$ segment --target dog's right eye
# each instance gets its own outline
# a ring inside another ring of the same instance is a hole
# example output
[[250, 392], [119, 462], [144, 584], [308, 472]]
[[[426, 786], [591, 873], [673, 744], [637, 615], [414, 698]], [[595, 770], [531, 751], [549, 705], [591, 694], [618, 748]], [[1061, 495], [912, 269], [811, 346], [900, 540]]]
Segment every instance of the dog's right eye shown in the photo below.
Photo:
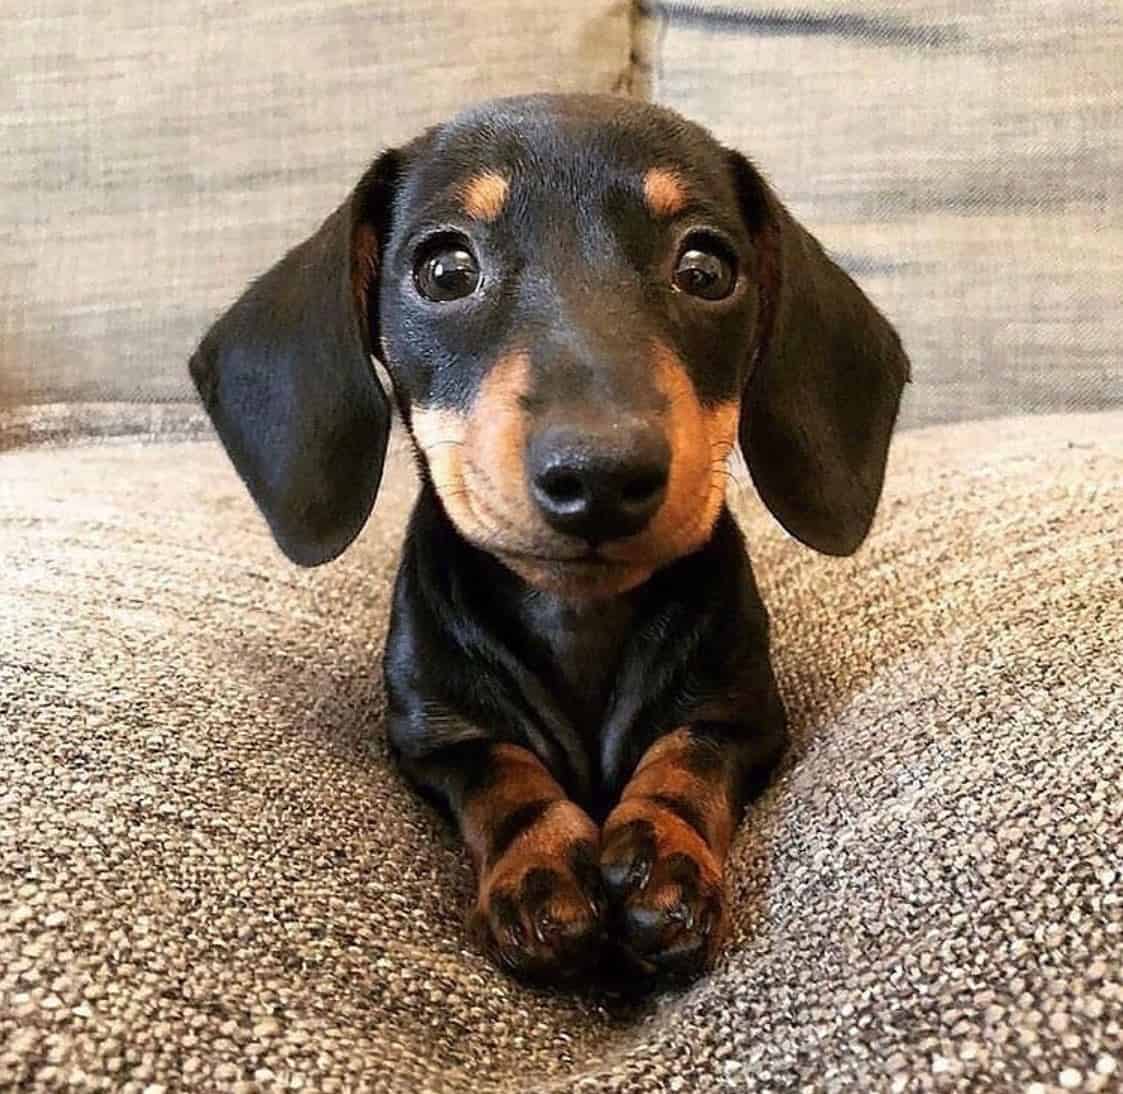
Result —
[[698, 234], [689, 237], [679, 257], [673, 275], [672, 282], [675, 288], [692, 296], [711, 301], [720, 300], [730, 295], [736, 283], [736, 268], [734, 260], [722, 243], [707, 236]]
[[417, 290], [426, 299], [436, 302], [448, 302], [464, 298], [474, 293], [481, 280], [479, 265], [466, 240], [455, 238], [443, 238], [435, 241], [421, 251], [414, 269], [414, 279]]

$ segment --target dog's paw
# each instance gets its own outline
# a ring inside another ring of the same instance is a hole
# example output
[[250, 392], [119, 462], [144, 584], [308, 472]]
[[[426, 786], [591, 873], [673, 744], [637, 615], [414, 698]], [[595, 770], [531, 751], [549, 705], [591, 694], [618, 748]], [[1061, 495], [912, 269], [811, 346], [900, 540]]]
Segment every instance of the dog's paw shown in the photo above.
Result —
[[696, 976], [712, 963], [727, 933], [728, 925], [721, 865], [699, 833], [675, 814], [643, 802], [626, 802], [609, 816], [603, 831], [600, 867], [608, 903], [606, 923], [610, 936], [635, 966], [647, 974], [688, 978]]
[[583, 973], [598, 959], [604, 940], [602, 925], [604, 902], [597, 856], [598, 833], [595, 825], [576, 805], [562, 800], [516, 841], [480, 879], [478, 901], [470, 919], [470, 929], [478, 943], [499, 966], [516, 975], [531, 980], [564, 981]]

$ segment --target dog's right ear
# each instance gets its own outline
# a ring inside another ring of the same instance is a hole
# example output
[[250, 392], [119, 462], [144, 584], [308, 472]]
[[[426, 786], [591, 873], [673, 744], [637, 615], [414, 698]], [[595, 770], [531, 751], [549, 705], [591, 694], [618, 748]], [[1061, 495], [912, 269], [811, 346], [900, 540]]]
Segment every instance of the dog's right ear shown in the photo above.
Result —
[[378, 158], [349, 197], [310, 238], [298, 245], [261, 277], [212, 326], [189, 363], [192, 378], [225, 448], [285, 554], [299, 565], [312, 566], [334, 559], [350, 544], [367, 520], [380, 484], [390, 425], [390, 403], [374, 371], [371, 356], [379, 343], [370, 318], [377, 305], [377, 278], [393, 194], [402, 165], [393, 150]]
[[751, 164], [736, 152], [729, 154], [746, 222], [761, 249], [762, 311], [755, 349], [755, 363], [743, 400], [739, 437], [755, 486], [771, 512], [791, 534], [822, 553], [847, 556], [856, 550], [868, 532], [880, 499], [890, 439], [910, 365], [895, 329], [848, 275], [829, 257], [815, 238], [795, 220]]

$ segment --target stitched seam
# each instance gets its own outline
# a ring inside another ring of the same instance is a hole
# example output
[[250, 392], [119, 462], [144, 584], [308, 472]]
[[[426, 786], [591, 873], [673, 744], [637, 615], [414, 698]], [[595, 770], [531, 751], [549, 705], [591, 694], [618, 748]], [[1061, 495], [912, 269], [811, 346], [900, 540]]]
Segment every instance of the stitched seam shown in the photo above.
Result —
[[654, 101], [662, 47], [670, 21], [664, 4], [651, 0], [634, 0], [629, 6], [629, 44], [628, 67], [623, 81], [628, 94], [649, 101]]

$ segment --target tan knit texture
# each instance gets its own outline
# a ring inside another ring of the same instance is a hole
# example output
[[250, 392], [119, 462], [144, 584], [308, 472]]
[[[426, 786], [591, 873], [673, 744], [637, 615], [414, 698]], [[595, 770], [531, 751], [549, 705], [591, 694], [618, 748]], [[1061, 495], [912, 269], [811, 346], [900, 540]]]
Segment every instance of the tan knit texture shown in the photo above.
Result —
[[1123, 413], [975, 423], [905, 434], [896, 441], [885, 502], [870, 543], [851, 561], [824, 560], [787, 539], [751, 499], [743, 506], [752, 552], [775, 623], [775, 659], [795, 727], [795, 749], [740, 833], [732, 861], [733, 940], [719, 970], [692, 988], [632, 1005], [607, 997], [531, 991], [508, 980], [465, 945], [462, 922], [471, 890], [464, 853], [386, 764], [378, 659], [411, 478], [398, 460], [366, 533], [336, 565], [302, 572], [282, 561], [215, 441], [35, 448], [0, 455], [0, 1089], [162, 1091], [707, 1091], [1118, 1090], [1122, 1079], [1123, 757]]

